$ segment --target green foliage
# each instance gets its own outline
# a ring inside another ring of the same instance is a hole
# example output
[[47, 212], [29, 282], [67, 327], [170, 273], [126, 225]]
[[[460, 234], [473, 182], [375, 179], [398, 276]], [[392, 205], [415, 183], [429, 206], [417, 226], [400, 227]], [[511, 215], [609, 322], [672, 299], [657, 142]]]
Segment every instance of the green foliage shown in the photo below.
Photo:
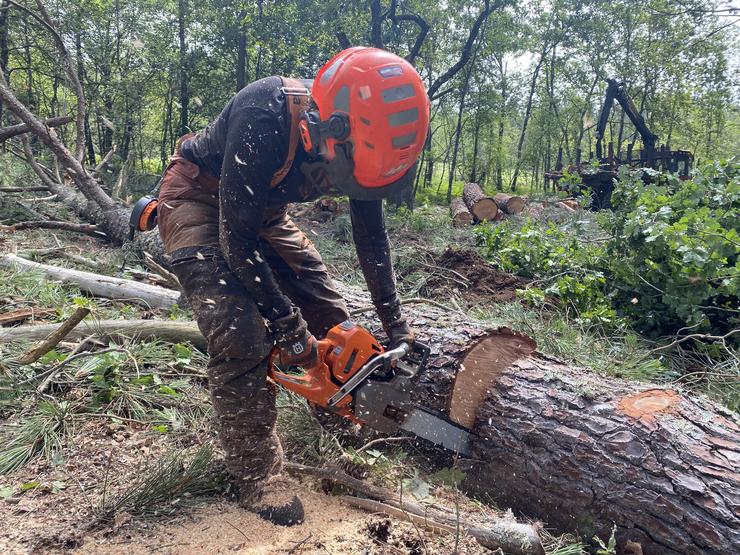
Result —
[[70, 404], [65, 401], [41, 401], [38, 406], [38, 412], [20, 422], [6, 422], [0, 429], [0, 474], [6, 474], [23, 466], [37, 454], [43, 454], [49, 462], [60, 463], [61, 437], [64, 432], [70, 416]]
[[615, 212], [604, 217], [603, 225], [613, 236], [606, 249], [611, 277], [615, 289], [612, 294], [614, 304], [638, 329], [655, 334], [673, 333], [683, 327], [723, 334], [737, 326], [740, 292], [740, 161], [730, 160], [709, 165], [691, 181], [681, 181], [674, 175], [649, 171], [650, 183], [646, 183], [642, 172], [622, 171], [614, 195]]
[[608, 231], [609, 237], [603, 242], [591, 242], [589, 230], [577, 223], [559, 227], [552, 223], [544, 225], [529, 219], [517, 230], [512, 225], [484, 226], [478, 230], [478, 240], [488, 258], [500, 268], [535, 279], [522, 296], [530, 302], [542, 304], [552, 298], [581, 321], [616, 326], [627, 323], [642, 333], [656, 335], [674, 335], [683, 327], [724, 335], [738, 323], [740, 260], [740, 163], [731, 160], [714, 164], [690, 181], [681, 181], [671, 174], [651, 173], [649, 183], [643, 177], [643, 172], [622, 172], [614, 194], [615, 211], [600, 216], [601, 234]]
[[593, 540], [598, 544], [597, 555], [616, 555], [616, 525], [614, 525], [607, 543], [597, 536], [594, 536]]

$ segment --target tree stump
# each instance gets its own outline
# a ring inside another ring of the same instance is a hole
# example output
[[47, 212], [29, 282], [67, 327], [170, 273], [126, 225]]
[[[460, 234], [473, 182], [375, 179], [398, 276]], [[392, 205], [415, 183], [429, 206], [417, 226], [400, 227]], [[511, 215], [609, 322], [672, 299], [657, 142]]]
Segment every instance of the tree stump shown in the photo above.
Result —
[[474, 219], [473, 215], [471, 214], [462, 198], [453, 198], [450, 205], [450, 209], [453, 227], [464, 227], [472, 224]]
[[494, 221], [499, 213], [498, 207], [494, 199], [484, 194], [479, 186], [474, 183], [467, 183], [463, 189], [463, 200], [468, 209], [474, 216], [477, 221]]
[[525, 198], [515, 195], [509, 195], [505, 193], [496, 193], [493, 198], [499, 209], [510, 215], [515, 215], [521, 213], [526, 204]]

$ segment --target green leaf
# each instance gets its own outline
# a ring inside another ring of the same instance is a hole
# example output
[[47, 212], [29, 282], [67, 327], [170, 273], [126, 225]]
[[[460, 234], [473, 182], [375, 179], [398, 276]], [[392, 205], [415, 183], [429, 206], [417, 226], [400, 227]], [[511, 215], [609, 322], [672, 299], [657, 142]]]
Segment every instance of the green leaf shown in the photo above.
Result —
[[38, 481], [29, 481], [31, 482], [27, 482], [20, 485], [20, 491], [23, 492], [31, 490], [39, 487], [42, 484]]

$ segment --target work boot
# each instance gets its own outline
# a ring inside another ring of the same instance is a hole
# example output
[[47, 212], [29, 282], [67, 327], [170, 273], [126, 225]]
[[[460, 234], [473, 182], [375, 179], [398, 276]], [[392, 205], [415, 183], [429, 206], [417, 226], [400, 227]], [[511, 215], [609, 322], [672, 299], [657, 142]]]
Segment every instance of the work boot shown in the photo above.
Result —
[[294, 493], [297, 483], [283, 476], [273, 476], [261, 489], [245, 491], [240, 495], [239, 504], [248, 510], [254, 512], [263, 519], [273, 524], [281, 526], [291, 526], [302, 524], [305, 518], [303, 505], [298, 496]]

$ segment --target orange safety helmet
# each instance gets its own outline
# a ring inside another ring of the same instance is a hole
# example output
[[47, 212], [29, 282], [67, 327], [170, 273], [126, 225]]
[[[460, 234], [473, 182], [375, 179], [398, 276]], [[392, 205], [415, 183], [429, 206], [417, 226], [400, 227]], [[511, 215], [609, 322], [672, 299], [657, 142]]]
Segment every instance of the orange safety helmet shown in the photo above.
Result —
[[299, 127], [304, 148], [314, 154], [321, 154], [330, 162], [335, 156], [337, 143], [351, 142], [349, 151], [354, 165], [353, 175], [357, 185], [368, 193], [383, 193], [379, 189], [399, 181], [419, 159], [427, 135], [429, 124], [430, 103], [420, 76], [413, 66], [401, 57], [381, 49], [366, 47], [354, 47], [341, 51], [322, 67], [314, 80], [311, 95], [319, 111], [306, 111], [300, 122]]

